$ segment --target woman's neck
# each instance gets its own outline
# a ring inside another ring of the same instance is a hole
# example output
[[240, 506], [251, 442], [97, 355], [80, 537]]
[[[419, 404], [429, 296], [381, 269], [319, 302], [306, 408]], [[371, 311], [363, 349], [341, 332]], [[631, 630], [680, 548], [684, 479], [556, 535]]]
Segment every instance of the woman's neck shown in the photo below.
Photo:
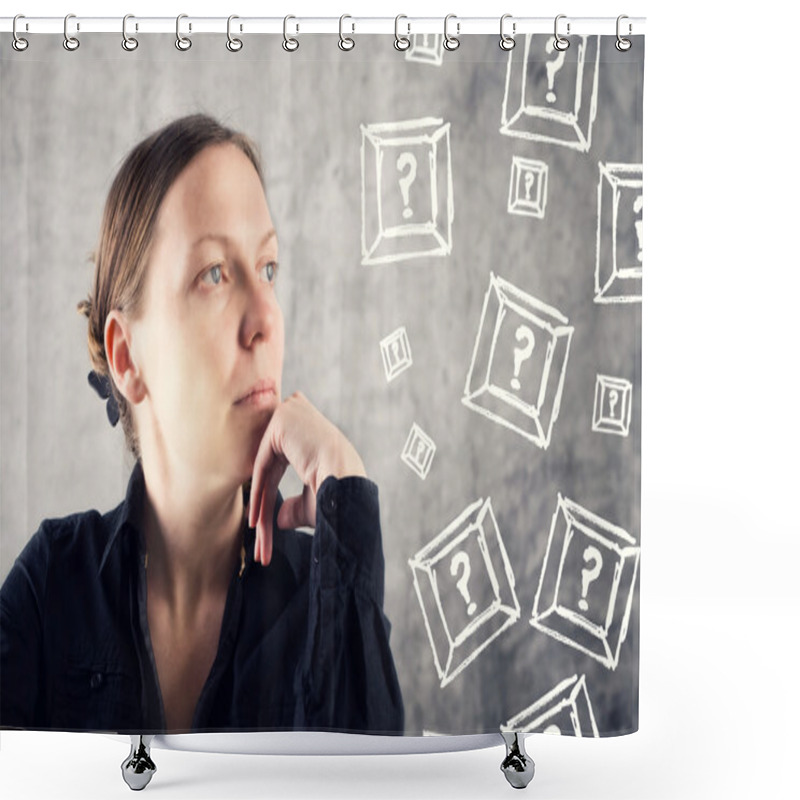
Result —
[[240, 560], [245, 520], [242, 486], [213, 485], [199, 476], [161, 468], [142, 460], [146, 487], [143, 514], [144, 532], [147, 550], [147, 577], [149, 589], [156, 591], [177, 622], [190, 626], [197, 615], [205, 598], [224, 596], [233, 571]]

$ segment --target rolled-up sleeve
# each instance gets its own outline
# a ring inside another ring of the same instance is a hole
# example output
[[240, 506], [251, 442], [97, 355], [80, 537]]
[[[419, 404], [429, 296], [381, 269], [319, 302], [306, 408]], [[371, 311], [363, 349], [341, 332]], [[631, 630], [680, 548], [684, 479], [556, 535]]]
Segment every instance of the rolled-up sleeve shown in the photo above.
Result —
[[39, 727], [42, 723], [42, 650], [43, 614], [49, 555], [44, 524], [29, 541], [13, 565], [0, 590], [0, 727], [26, 728]]
[[308, 640], [298, 676], [295, 728], [390, 734], [403, 732], [404, 712], [400, 688], [389, 643], [391, 626], [383, 611], [384, 589], [384, 565], [377, 484], [363, 477], [328, 478], [319, 487], [317, 495], [316, 526], [311, 550]]

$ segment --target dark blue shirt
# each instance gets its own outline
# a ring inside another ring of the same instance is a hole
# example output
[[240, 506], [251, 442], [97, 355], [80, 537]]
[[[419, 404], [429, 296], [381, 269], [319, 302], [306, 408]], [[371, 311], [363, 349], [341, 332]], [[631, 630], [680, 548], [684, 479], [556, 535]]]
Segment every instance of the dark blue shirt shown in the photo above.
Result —
[[[277, 528], [280, 494], [273, 515], [273, 556], [266, 568], [253, 560], [255, 529], [244, 529], [245, 562], [237, 565], [230, 579], [216, 657], [196, 705], [192, 731], [316, 730], [402, 734], [404, 722], [402, 699], [389, 643], [390, 624], [383, 612], [384, 573], [377, 486], [364, 477], [327, 478], [318, 489], [315, 535]], [[0, 591], [0, 728], [112, 731], [122, 733], [166, 733], [167, 727], [147, 621], [144, 535], [140, 521], [144, 498], [144, 476], [138, 461], [131, 475], [125, 500], [115, 509], [102, 515], [95, 510], [43, 521], [14, 564]]]

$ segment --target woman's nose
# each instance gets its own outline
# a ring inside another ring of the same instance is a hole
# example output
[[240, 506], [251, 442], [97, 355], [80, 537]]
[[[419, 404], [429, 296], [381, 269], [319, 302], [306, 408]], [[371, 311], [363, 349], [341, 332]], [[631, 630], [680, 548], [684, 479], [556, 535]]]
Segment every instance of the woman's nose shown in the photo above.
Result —
[[243, 345], [250, 348], [258, 339], [268, 341], [271, 337], [277, 320], [278, 306], [273, 287], [267, 284], [257, 281], [253, 281], [246, 286], [245, 312], [242, 327]]

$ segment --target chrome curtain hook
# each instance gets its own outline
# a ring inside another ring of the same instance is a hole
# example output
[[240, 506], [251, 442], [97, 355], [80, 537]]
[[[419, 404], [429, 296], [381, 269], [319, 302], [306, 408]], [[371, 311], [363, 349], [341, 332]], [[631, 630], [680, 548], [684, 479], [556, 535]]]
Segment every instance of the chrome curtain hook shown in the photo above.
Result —
[[[182, 51], [186, 51], [192, 46], [192, 42], [190, 38], [181, 35], [180, 30], [180, 22], [182, 18], [187, 18], [188, 14], [179, 14], [176, 19], [176, 40], [175, 44], [176, 48]], [[190, 32], [191, 30], [191, 24], [190, 26]]]
[[68, 20], [77, 16], [74, 14], [66, 14], [64, 21], [64, 36], [63, 47], [69, 51], [74, 51], [79, 47], [80, 43], [76, 37], [69, 36], [68, 31]]
[[[338, 45], [341, 50], [346, 51], [352, 50], [355, 43], [353, 38], [344, 36], [343, 31], [343, 23], [345, 19], [353, 19], [349, 14], [345, 14], [340, 17], [339, 24], [339, 40]], [[352, 32], [355, 32], [355, 24], [352, 22]]]
[[[630, 49], [632, 45], [631, 40], [621, 36], [621, 20], [628, 19], [627, 15], [620, 15], [617, 19], [616, 31], [617, 39], [615, 46], [619, 52], [624, 52]], [[629, 27], [628, 33], [632, 33], [632, 26], [629, 22], [628, 29]]]
[[[553, 44], [556, 50], [563, 51], [569, 47], [569, 41], [565, 38], [560, 36], [558, 30], [558, 20], [567, 17], [563, 14], [556, 15], [554, 26], [554, 39]], [[567, 33], [569, 36], [570, 30], [570, 24], [568, 21], [567, 26]]]
[[[448, 32], [448, 23], [451, 18], [456, 18], [456, 14], [449, 14], [445, 16], [444, 25], [444, 40], [443, 45], [447, 50], [452, 51], [456, 50], [460, 45], [460, 41], [457, 37], [450, 36]], [[456, 34], [460, 33], [460, 22], [456, 21]]]
[[241, 39], [232, 36], [231, 31], [231, 20], [240, 18], [236, 15], [232, 15], [228, 17], [227, 28], [227, 39], [226, 46], [229, 51], [234, 52], [238, 52], [243, 47], [243, 43]]
[[126, 30], [127, 20], [135, 16], [131, 14], [127, 14], [123, 17], [122, 30], [122, 40], [121, 45], [124, 50], [130, 52], [136, 49], [139, 43], [137, 39], [128, 35]]
[[514, 35], [516, 31], [516, 26], [514, 22], [512, 22], [512, 35], [509, 35], [504, 32], [504, 24], [506, 19], [512, 18], [512, 14], [503, 14], [500, 20], [500, 38], [499, 45], [502, 50], [508, 51], [514, 48], [516, 41], [515, 43]]
[[14, 17], [12, 28], [13, 36], [12, 45], [15, 50], [19, 52], [23, 51], [28, 48], [29, 42], [24, 38], [20, 37], [17, 31], [17, 20], [26, 18], [24, 15], [19, 14]]
[[[296, 19], [293, 15], [288, 15], [284, 17], [283, 34], [284, 40], [282, 44], [283, 49], [288, 52], [294, 52], [299, 46], [299, 40], [296, 38], [288, 36], [287, 29], [288, 21]], [[297, 26], [297, 30], [299, 31], [299, 26]]]
[[[400, 36], [399, 31], [399, 23], [400, 19], [407, 19], [407, 16], [400, 14], [395, 19], [395, 38], [394, 47], [399, 51], [404, 51], [408, 49], [410, 45], [410, 40], [408, 36]], [[407, 34], [410, 34], [410, 24], [407, 22]]]

